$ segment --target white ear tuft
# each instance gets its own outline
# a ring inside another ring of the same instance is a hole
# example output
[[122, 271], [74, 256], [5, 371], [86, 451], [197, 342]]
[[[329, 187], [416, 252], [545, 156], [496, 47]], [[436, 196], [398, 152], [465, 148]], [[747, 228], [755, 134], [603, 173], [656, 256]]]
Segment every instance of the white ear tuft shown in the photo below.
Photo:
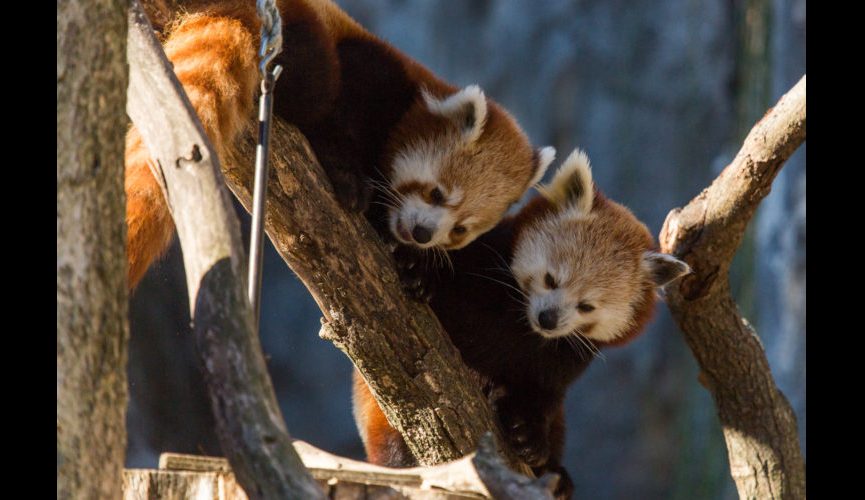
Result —
[[543, 195], [557, 206], [566, 206], [575, 208], [579, 213], [588, 214], [591, 210], [594, 199], [594, 193], [590, 163], [587, 155], [577, 147], [567, 158], [558, 170], [550, 183], [540, 189]]
[[432, 113], [456, 120], [462, 129], [463, 137], [469, 143], [474, 142], [481, 135], [487, 116], [487, 104], [485, 96], [480, 87], [476, 85], [470, 85], [444, 99], [439, 99], [429, 94], [426, 89], [422, 90], [422, 95], [428, 109]]
[[644, 253], [643, 260], [653, 281], [657, 286], [662, 287], [691, 272], [690, 266], [686, 263], [668, 254], [648, 251]]
[[529, 183], [530, 187], [540, 182], [549, 166], [555, 158], [556, 152], [555, 148], [548, 146], [535, 151], [536, 170], [532, 178]]

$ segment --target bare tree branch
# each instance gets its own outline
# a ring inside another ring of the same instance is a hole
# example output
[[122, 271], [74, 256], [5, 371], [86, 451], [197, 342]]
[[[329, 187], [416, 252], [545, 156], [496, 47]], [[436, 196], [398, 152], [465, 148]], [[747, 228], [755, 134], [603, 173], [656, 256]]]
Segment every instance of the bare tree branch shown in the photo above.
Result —
[[157, 161], [155, 172], [163, 182], [163, 190], [174, 217], [183, 252], [193, 327], [222, 447], [249, 498], [324, 498], [323, 493], [303, 466], [292, 445], [272, 387], [253, 324], [251, 310], [244, 291], [245, 267], [238, 223], [221, 175], [216, 155], [137, 1], [133, 0], [129, 18], [128, 59], [130, 67], [127, 111], [139, 130], [151, 154]]
[[687, 261], [694, 272], [668, 291], [667, 302], [701, 368], [701, 380], [714, 397], [726, 439], [732, 475], [742, 498], [805, 498], [804, 464], [799, 445], [795, 414], [774, 381], [762, 345], [753, 328], [740, 314], [730, 292], [728, 277], [729, 267], [747, 226], [759, 203], [770, 191], [772, 182], [785, 162], [806, 138], [805, 81], [804, 76], [751, 130], [738, 154], [712, 184], [686, 206], [670, 212], [660, 233], [661, 249]]
[[[488, 403], [430, 308], [405, 298], [390, 255], [373, 229], [361, 214], [346, 213], [335, 199], [329, 181], [302, 134], [295, 128], [278, 119], [274, 123], [266, 225], [266, 231], [278, 252], [307, 287], [327, 320], [320, 333], [349, 356], [365, 379], [392, 425], [401, 432], [413, 453], [422, 465], [432, 465], [458, 459], [474, 450], [481, 436], [488, 431], [499, 433]], [[250, 137], [235, 156], [245, 163], [233, 162], [223, 169], [228, 185], [247, 209], [251, 206], [252, 171], [246, 159], [253, 157], [254, 142]], [[505, 450], [508, 460], [526, 475], [532, 471]]]

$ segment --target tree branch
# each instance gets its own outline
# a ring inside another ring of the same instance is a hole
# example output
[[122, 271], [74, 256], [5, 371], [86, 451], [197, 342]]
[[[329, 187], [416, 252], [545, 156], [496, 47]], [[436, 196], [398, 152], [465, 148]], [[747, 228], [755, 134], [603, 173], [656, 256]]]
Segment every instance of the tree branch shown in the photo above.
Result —
[[774, 382], [764, 351], [755, 331], [740, 314], [730, 292], [728, 270], [745, 230], [759, 203], [770, 191], [772, 182], [785, 162], [806, 138], [805, 81], [804, 76], [751, 130], [738, 154], [711, 185], [682, 209], [674, 209], [668, 215], [660, 235], [662, 250], [683, 259], [692, 267], [693, 273], [668, 290], [667, 303], [701, 369], [701, 379], [714, 398], [727, 444], [731, 470], [741, 498], [805, 498], [804, 464], [800, 450], [795, 416], [788, 402]]
[[[265, 229], [278, 252], [307, 287], [323, 313], [325, 322], [319, 334], [348, 355], [363, 376], [392, 425], [400, 431], [421, 465], [432, 465], [455, 460], [473, 451], [482, 435], [491, 430], [502, 444], [488, 403], [430, 308], [405, 298], [390, 254], [363, 215], [344, 212], [334, 196], [329, 181], [302, 134], [295, 127], [275, 118]], [[255, 141], [249, 136], [233, 156], [238, 159], [225, 167], [224, 172], [229, 187], [246, 208], [250, 210], [253, 173], [248, 164], [254, 153]], [[521, 472], [531, 475], [531, 470], [501, 446], [509, 462]]]
[[129, 18], [128, 59], [130, 67], [127, 111], [139, 130], [150, 153], [159, 162], [154, 167], [173, 215], [183, 252], [193, 327], [222, 447], [249, 498], [324, 498], [323, 493], [303, 466], [292, 445], [279, 409], [253, 325], [251, 310], [244, 292], [245, 267], [238, 223], [221, 175], [216, 155], [137, 1], [132, 1]]

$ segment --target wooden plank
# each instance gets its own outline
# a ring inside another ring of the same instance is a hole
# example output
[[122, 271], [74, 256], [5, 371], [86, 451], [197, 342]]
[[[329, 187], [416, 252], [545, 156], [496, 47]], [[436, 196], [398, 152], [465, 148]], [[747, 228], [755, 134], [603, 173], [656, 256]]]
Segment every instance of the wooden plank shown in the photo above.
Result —
[[230, 472], [231, 469], [228, 460], [222, 457], [201, 456], [175, 453], [161, 453], [159, 461], [159, 469], [163, 470], [180, 471], [219, 472]]
[[[436, 500], [447, 499], [548, 499], [557, 482], [556, 475], [546, 475], [539, 479], [531, 479], [514, 472], [507, 467], [494, 447], [491, 435], [482, 437], [480, 450], [458, 460], [436, 466], [398, 469], [378, 466], [330, 454], [300, 440], [294, 440], [293, 445], [307, 469], [329, 497], [347, 500], [386, 499]], [[124, 500], [141, 500], [155, 498], [185, 499], [248, 500], [234, 478], [226, 459], [218, 457], [165, 453], [160, 458], [160, 470], [130, 469], [125, 472], [124, 487]]]
[[124, 471], [123, 484], [123, 500], [183, 500], [187, 499], [204, 500], [248, 500], [247, 496], [236, 480], [233, 474], [229, 472], [172, 471], [147, 469], [128, 469]]

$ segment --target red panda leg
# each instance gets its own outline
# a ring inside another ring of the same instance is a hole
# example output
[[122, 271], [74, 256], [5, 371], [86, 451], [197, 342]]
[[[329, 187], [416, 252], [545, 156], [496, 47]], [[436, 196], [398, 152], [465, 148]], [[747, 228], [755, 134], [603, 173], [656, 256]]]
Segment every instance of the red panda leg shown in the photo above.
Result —
[[373, 464], [392, 467], [411, 467], [417, 465], [417, 461], [411, 453], [399, 432], [390, 425], [371, 392], [368, 386], [356, 369], [353, 376], [353, 398], [355, 419], [362, 439], [367, 456], [367, 461]]
[[550, 425], [549, 435], [550, 451], [549, 462], [559, 464], [563, 456], [565, 441], [565, 428], [564, 405], [562, 400], [554, 413]]
[[535, 468], [532, 471], [539, 477], [547, 472], [551, 472], [559, 474], [560, 480], [554, 493], [554, 497], [558, 500], [563, 500], [570, 499], [573, 493], [574, 487], [573, 481], [567, 471], [561, 464], [561, 460], [564, 452], [565, 436], [565, 423], [563, 402], [560, 402], [551, 421], [549, 433], [550, 455], [548, 462], [541, 467]]
[[[249, 125], [258, 81], [257, 62], [257, 42], [258, 24], [254, 5], [251, 1], [248, 5], [230, 5], [182, 17], [166, 41], [164, 50], [174, 66], [175, 71], [219, 156], [224, 159], [238, 135]], [[162, 193], [148, 166], [150, 156], [135, 127], [128, 133], [126, 146], [127, 244], [129, 288], [136, 286], [153, 260], [164, 252], [173, 234], [173, 224]]]

